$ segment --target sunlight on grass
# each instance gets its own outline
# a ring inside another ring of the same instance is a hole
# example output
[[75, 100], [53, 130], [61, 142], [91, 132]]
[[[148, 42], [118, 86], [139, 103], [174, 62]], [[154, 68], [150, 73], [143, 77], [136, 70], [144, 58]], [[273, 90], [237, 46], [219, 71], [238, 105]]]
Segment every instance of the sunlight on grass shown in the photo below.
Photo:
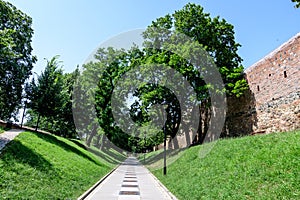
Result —
[[300, 142], [300, 131], [296, 132], [280, 133], [257, 136], [250, 136], [241, 138], [220, 140], [208, 155], [204, 158], [199, 158], [199, 152], [202, 146], [198, 146], [187, 149], [180, 158], [168, 167], [168, 172], [167, 176], [163, 176], [161, 170], [152, 171], [172, 193], [180, 199], [283, 199], [300, 199]]
[[80, 147], [73, 142], [66, 139], [50, 135], [41, 134], [35, 133], [25, 132], [20, 134], [17, 138], [8, 145], [0, 156], [0, 197], [6, 199], [75, 199], [79, 196], [111, 170], [116, 165], [108, 160], [104, 161], [94, 154]]

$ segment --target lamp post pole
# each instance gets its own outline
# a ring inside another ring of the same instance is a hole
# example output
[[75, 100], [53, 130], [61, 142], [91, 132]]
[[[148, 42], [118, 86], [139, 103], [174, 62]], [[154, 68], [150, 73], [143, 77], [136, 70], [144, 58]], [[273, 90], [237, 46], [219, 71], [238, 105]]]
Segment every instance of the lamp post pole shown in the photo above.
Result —
[[146, 148], [145, 150], [146, 144], [146, 132], [144, 132], [144, 150], [143, 148], [144, 152], [144, 163], [145, 165], [145, 160]]
[[166, 123], [164, 117], [164, 111], [163, 114], [163, 120], [164, 124], [163, 128], [164, 138], [164, 164], [163, 171], [163, 175], [166, 175], [167, 174], [166, 159], [166, 138], [167, 140], [166, 136], [166, 132], [165, 127]]
[[166, 136], [165, 127], [163, 128], [164, 136], [164, 163], [163, 174], [166, 175], [167, 174], [166, 161]]

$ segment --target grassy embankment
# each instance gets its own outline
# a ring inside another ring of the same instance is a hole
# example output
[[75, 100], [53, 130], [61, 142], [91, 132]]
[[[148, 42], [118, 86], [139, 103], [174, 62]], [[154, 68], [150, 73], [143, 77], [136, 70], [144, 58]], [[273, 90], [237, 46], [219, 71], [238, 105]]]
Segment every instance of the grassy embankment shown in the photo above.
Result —
[[[201, 159], [198, 155], [203, 146], [198, 146], [192, 147], [184, 151], [180, 158], [169, 166], [167, 176], [163, 176], [161, 170], [152, 171], [170, 191], [180, 199], [189, 199], [193, 200], [198, 199], [300, 199], [300, 131], [285, 133], [278, 133], [266, 135], [251, 136], [233, 139], [226, 139], [218, 141], [214, 147], [208, 155]], [[146, 156], [151, 159], [151, 154]]]
[[50, 135], [35, 133], [25, 132], [22, 133], [6, 147], [0, 156], [0, 199], [75, 199], [100, 179], [118, 164], [118, 159], [125, 159], [122, 155], [112, 151], [104, 152], [100, 152], [99, 150], [93, 149], [94, 152], [102, 157], [97, 156], [84, 148], [78, 141], [71, 141], [63, 138]]

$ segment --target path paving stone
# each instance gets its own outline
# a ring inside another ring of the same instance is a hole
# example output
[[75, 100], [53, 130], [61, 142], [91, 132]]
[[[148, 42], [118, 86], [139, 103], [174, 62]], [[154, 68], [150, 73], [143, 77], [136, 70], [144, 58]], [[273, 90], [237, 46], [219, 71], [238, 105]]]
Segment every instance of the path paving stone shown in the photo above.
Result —
[[5, 133], [0, 134], [0, 154], [2, 150], [10, 141], [11, 141], [22, 132], [23, 132], [23, 130], [17, 129], [12, 129], [8, 131], [3, 132]]
[[139, 163], [137, 159], [133, 157], [129, 157], [109, 176], [94, 190], [90, 194], [85, 200], [94, 200], [98, 199], [102, 200], [176, 200], [176, 197], [166, 190], [159, 181], [155, 178], [153, 176], [149, 170]]

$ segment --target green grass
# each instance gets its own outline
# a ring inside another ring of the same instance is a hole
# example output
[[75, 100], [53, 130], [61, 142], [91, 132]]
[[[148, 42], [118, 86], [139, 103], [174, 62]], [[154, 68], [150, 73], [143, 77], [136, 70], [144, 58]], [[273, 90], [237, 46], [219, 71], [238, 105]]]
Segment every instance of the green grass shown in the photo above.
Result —
[[199, 152], [203, 146], [198, 146], [190, 148], [183, 152], [182, 156], [167, 168], [167, 176], [163, 176], [161, 170], [152, 171], [170, 191], [180, 199], [189, 199], [193, 200], [200, 199], [256, 199], [300, 199], [300, 131], [294, 132], [270, 134], [269, 135], [251, 136], [234, 139], [226, 139], [218, 141], [215, 146], [207, 156], [203, 158], [199, 158]]
[[5, 131], [3, 127], [0, 126], [0, 134], [4, 132]]
[[87, 146], [84, 141], [79, 140], [75, 139], [71, 139], [72, 142], [76, 144], [80, 147], [91, 152], [95, 155], [97, 156], [101, 163], [103, 163], [107, 165], [107, 166], [114, 167], [124, 161], [126, 158], [125, 154], [123, 152], [119, 152], [112, 148], [106, 149], [108, 148], [104, 148], [101, 150], [98, 149], [100, 148], [97, 148], [91, 145], [90, 147]]
[[[99, 157], [83, 148], [75, 142], [62, 138], [50, 135], [35, 133], [25, 132], [22, 133], [6, 147], [0, 156], [0, 199], [75, 199], [79, 196], [106, 174], [116, 165], [111, 157], [116, 157], [105, 154], [105, 159], [99, 159]], [[114, 151], [110, 154], [116, 154]]]

